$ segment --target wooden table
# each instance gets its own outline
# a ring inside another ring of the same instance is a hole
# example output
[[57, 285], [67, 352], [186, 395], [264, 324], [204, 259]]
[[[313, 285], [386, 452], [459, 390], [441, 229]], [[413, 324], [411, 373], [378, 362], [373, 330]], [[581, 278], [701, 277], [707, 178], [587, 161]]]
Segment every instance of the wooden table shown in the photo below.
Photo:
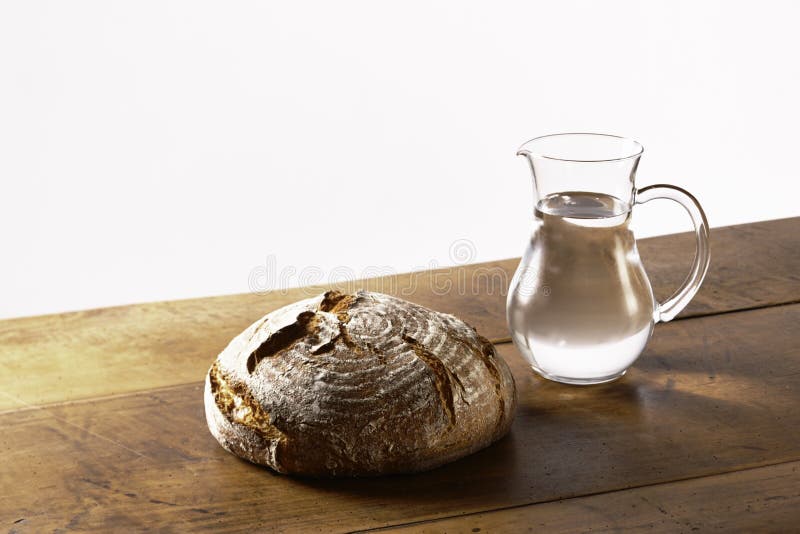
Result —
[[[431, 532], [614, 531], [621, 529], [671, 532], [722, 529], [738, 531], [797, 531], [800, 527], [800, 217], [717, 229], [712, 231], [712, 265], [702, 291], [676, 321], [659, 325], [646, 351], [625, 378], [610, 385], [580, 388], [545, 382], [530, 371], [506, 336], [503, 295], [484, 278], [478, 296], [441, 291], [441, 281], [469, 279], [490, 267], [510, 274], [517, 260], [467, 266], [441, 273], [434, 288], [431, 276], [405, 275], [393, 280], [369, 279], [363, 286], [399, 292], [417, 283], [410, 300], [459, 315], [495, 341], [515, 374], [520, 402], [511, 434], [484, 451], [428, 473], [367, 479], [313, 480], [285, 477], [240, 460], [222, 450], [206, 429], [201, 384], [207, 368], [228, 340], [264, 313], [304, 295], [303, 289], [284, 294], [244, 295], [129, 306], [0, 321], [0, 529], [12, 532], [111, 531], [348, 531], [376, 529]], [[640, 250], [659, 298], [676, 288], [688, 269], [694, 237], [683, 234], [640, 241]]]

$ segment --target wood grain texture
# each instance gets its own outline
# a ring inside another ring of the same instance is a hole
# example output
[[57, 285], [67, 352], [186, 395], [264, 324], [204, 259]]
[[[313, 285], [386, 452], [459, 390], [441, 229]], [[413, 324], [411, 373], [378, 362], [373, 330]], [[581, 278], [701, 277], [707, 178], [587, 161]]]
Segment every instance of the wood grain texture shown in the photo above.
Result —
[[[145, 390], [201, 380], [212, 361], [234, 336], [267, 312], [322, 291], [322, 286], [261, 295], [249, 294], [127, 306], [0, 321], [0, 411], [34, 405]], [[800, 218], [794, 218], [712, 229], [712, 264], [704, 286], [681, 316], [688, 317], [800, 301]], [[396, 295], [440, 311], [455, 314], [478, 329], [481, 334], [491, 339], [507, 337], [505, 318], [505, 291], [518, 259], [386, 277], [346, 285], [339, 289], [352, 290], [355, 286]], [[639, 247], [657, 296], [667, 297], [685, 277], [693, 252], [693, 238], [689, 233], [641, 240]]]
[[777, 533], [797, 532], [800, 518], [800, 462], [790, 462], [776, 465], [652, 486], [465, 516], [389, 529], [391, 533], [446, 534], [485, 532], [546, 532], [550, 534], [584, 532], [609, 533], [613, 532], [648, 533], [703, 532], [707, 531]]
[[[686, 318], [800, 301], [800, 217], [711, 229], [711, 263], [706, 278], [700, 290], [684, 311], [677, 317]], [[693, 232], [640, 240], [637, 246], [659, 302], [672, 294], [683, 281], [689, 271], [694, 252], [695, 238]]]
[[800, 459], [800, 345], [797, 338], [800, 304], [691, 319], [660, 325], [646, 353], [624, 379], [611, 384], [588, 388], [569, 387], [537, 379], [509, 344], [498, 347], [512, 368], [519, 390], [519, 409], [510, 435], [484, 451], [428, 473], [370, 479], [322, 481], [284, 477], [238, 459], [221, 449], [205, 428], [201, 382], [122, 396], [14, 411], [0, 415], [0, 526], [26, 533], [66, 528], [85, 529], [241, 530], [338, 531], [373, 528], [624, 489]]
[[[249, 294], [178, 301], [150, 303], [36, 317], [0, 321], [0, 411], [28, 406], [150, 389], [201, 380], [216, 357], [234, 337], [266, 313], [301, 299], [319, 294], [325, 288], [317, 286], [270, 293], [265, 295]], [[493, 285], [488, 273], [506, 272], [478, 264], [424, 273], [411, 273], [335, 286], [344, 291], [354, 287], [394, 294], [439, 311], [454, 313], [488, 336], [505, 335], [504, 288], [499, 277]], [[475, 279], [475, 291], [466, 288], [466, 281]], [[458, 289], [459, 283], [465, 286], [463, 291]]]

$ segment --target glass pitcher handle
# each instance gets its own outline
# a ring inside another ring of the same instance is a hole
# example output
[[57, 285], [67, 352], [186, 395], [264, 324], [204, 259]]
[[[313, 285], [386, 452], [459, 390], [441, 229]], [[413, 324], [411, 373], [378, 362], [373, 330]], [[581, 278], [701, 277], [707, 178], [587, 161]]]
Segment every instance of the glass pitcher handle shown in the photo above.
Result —
[[667, 322], [674, 318], [692, 299], [700, 287], [708, 269], [710, 260], [709, 233], [707, 220], [704, 212], [696, 198], [684, 189], [675, 186], [664, 184], [656, 184], [637, 190], [635, 196], [635, 204], [643, 204], [654, 199], [668, 199], [677, 202], [689, 213], [694, 225], [696, 237], [696, 248], [693, 263], [690, 271], [683, 283], [675, 293], [663, 302], [658, 304], [655, 313], [655, 321]]

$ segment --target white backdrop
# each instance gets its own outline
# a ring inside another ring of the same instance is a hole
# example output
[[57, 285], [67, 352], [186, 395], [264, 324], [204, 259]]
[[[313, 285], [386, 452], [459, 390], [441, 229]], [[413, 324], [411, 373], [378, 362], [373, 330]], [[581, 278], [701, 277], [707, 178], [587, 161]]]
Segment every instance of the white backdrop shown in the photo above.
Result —
[[[427, 2], [321, 1], [265, 2], [4, 0], [0, 5], [0, 222], [3, 242], [0, 270], [0, 316], [9, 317], [127, 303], [248, 291], [249, 274], [271, 262], [277, 271], [314, 267], [324, 281], [338, 265], [360, 275], [369, 266], [400, 271], [461, 261], [449, 255], [452, 242], [464, 238], [474, 244], [473, 262], [516, 256], [522, 252], [532, 208], [528, 171], [514, 149], [529, 137], [561, 131], [597, 131], [632, 136], [646, 145], [638, 183], [670, 182], [686, 187], [700, 199], [713, 226], [800, 215], [797, 159], [800, 81], [800, 4], [794, 2], [626, 1], [492, 2], [443, 1]], [[648, 204], [635, 210], [639, 237], [688, 230], [689, 220], [677, 206]], [[289, 285], [311, 281], [288, 277]]]

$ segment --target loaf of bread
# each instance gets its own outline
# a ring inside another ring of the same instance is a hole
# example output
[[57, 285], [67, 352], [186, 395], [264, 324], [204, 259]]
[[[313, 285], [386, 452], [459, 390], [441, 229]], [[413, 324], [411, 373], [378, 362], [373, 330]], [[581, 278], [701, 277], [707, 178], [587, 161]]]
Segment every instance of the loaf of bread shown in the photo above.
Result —
[[484, 448], [508, 432], [516, 405], [516, 391], [511, 373], [490, 342], [461, 320], [385, 294], [364, 291], [348, 294], [331, 291], [270, 312], [231, 341], [209, 369], [205, 386], [205, 412], [210, 431], [224, 448], [238, 456], [282, 473], [315, 476], [369, 476], [431, 469]]

